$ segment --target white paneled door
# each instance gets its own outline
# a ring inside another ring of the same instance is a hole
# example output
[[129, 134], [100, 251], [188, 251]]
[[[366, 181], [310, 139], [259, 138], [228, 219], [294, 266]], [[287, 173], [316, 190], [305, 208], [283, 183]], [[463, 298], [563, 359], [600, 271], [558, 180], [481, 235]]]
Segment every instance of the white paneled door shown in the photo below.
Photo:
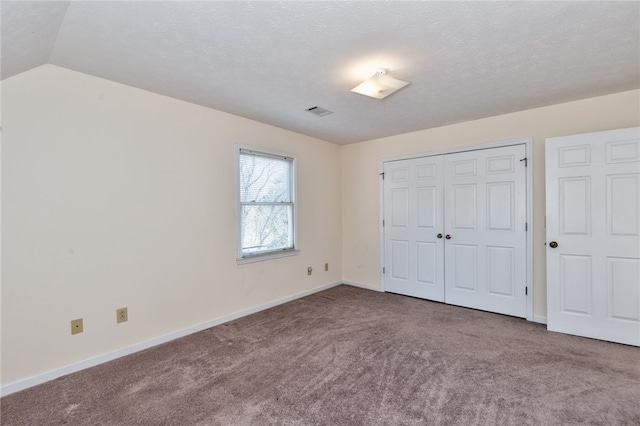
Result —
[[445, 163], [445, 215], [444, 226], [446, 234], [445, 251], [445, 299], [447, 303], [520, 317], [526, 317], [526, 182], [525, 163], [520, 161], [525, 157], [525, 145], [473, 151], [447, 155]]
[[384, 282], [386, 291], [526, 318], [526, 162], [519, 161], [525, 157], [525, 145], [510, 146], [388, 162], [384, 162]]
[[548, 330], [640, 346], [640, 127], [546, 139], [547, 279]]
[[438, 301], [444, 301], [444, 249], [442, 236], [443, 228], [443, 173], [441, 155], [386, 163], [384, 169], [384, 218], [385, 240], [385, 290], [401, 294]]

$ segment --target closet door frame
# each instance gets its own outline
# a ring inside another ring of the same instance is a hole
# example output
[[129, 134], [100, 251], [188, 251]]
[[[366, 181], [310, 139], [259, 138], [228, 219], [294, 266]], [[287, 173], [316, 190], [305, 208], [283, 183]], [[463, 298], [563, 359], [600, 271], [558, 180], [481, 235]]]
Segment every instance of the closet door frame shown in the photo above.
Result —
[[524, 145], [526, 154], [526, 220], [527, 224], [526, 241], [526, 286], [527, 290], [526, 301], [526, 320], [545, 323], [545, 318], [534, 319], [533, 306], [534, 295], [533, 282], [533, 237], [534, 233], [533, 212], [533, 137], [498, 142], [474, 145], [456, 148], [430, 151], [384, 158], [380, 162], [379, 169], [381, 177], [379, 187], [380, 209], [379, 231], [380, 239], [380, 274], [381, 290], [385, 292], [385, 277], [383, 267], [385, 263], [385, 243], [383, 222], [384, 214], [384, 185], [383, 178], [384, 166], [386, 162], [411, 159], [438, 155], [442, 155], [518, 145]]

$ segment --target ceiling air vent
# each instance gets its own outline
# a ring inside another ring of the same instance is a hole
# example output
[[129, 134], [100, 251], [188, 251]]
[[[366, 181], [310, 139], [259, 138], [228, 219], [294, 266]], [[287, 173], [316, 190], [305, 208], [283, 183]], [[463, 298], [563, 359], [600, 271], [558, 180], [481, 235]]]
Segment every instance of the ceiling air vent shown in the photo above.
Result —
[[333, 112], [325, 109], [318, 106], [314, 106], [305, 110], [321, 117], [334, 113]]

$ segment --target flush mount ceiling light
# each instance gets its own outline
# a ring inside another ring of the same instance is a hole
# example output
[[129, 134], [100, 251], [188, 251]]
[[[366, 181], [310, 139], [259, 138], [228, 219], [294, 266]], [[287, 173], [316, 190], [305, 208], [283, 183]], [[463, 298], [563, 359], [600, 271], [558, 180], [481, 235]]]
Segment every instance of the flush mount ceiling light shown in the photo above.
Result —
[[386, 69], [378, 69], [378, 71], [372, 76], [351, 90], [353, 92], [378, 99], [383, 99], [411, 83], [399, 80], [398, 80], [388, 76]]

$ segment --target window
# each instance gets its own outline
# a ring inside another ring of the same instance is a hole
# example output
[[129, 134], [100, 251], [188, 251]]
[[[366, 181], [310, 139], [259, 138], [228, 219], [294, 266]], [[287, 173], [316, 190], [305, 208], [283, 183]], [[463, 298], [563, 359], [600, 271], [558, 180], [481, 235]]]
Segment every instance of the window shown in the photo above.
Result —
[[293, 156], [241, 147], [239, 151], [239, 213], [240, 221], [239, 262], [264, 259], [286, 255], [295, 254], [295, 193], [294, 189], [295, 175], [295, 160]]

